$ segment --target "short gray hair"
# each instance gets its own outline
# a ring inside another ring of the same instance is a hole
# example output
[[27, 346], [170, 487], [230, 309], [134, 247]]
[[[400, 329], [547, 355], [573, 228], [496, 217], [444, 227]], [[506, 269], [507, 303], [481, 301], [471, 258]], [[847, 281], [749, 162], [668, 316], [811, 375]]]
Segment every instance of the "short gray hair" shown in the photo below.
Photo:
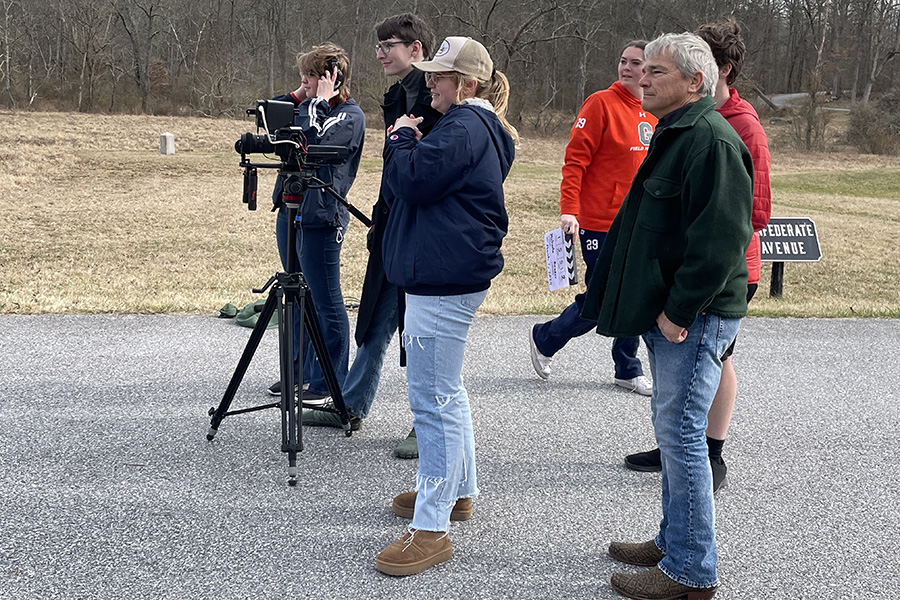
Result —
[[714, 94], [718, 78], [718, 67], [709, 45], [701, 38], [694, 34], [685, 32], [681, 34], [663, 34], [649, 43], [644, 50], [645, 58], [647, 62], [660, 55], [669, 55], [675, 62], [677, 67], [684, 77], [689, 78], [699, 71], [703, 74], [703, 82], [699, 92], [702, 97]]

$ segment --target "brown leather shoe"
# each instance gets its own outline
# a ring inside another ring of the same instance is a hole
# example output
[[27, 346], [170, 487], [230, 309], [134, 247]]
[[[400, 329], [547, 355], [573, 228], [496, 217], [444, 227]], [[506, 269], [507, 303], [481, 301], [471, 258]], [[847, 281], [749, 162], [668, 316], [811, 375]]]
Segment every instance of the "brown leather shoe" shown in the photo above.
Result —
[[420, 573], [435, 565], [450, 559], [452, 555], [452, 547], [447, 532], [438, 532], [409, 529], [401, 538], [384, 549], [375, 559], [375, 568], [379, 571], [388, 575], [397, 576], [405, 576]]
[[640, 543], [612, 542], [609, 547], [608, 552], [611, 557], [620, 562], [632, 565], [647, 567], [655, 566], [664, 558], [665, 554], [659, 550], [654, 540], [649, 540], [651, 541]]
[[[394, 497], [392, 504], [392, 511], [398, 516], [410, 519], [413, 518], [417, 492], [405, 492]], [[473, 513], [473, 503], [471, 498], [459, 498], [456, 502], [450, 514], [450, 520], [457, 521], [464, 521], [470, 519]]]
[[661, 571], [657, 566], [641, 573], [635, 574], [613, 573], [611, 580], [612, 587], [623, 596], [637, 600], [710, 600], [718, 588], [697, 588], [686, 586], [676, 582]]

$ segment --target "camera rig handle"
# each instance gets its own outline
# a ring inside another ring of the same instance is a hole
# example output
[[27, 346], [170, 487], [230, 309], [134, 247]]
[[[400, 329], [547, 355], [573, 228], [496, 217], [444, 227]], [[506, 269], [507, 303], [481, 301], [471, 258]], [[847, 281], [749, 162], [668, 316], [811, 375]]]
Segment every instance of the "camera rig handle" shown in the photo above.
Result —
[[308, 176], [308, 189], [322, 189], [336, 200], [341, 203], [347, 208], [349, 212], [368, 228], [372, 228], [372, 221], [363, 213], [343, 197], [335, 191], [331, 185], [314, 176]]
[[[350, 213], [368, 228], [372, 227], [372, 221], [363, 213], [342, 196], [334, 190], [333, 186], [316, 177], [312, 169], [300, 169], [299, 172], [301, 176], [303, 189], [321, 189], [346, 207]], [[244, 186], [243, 195], [244, 203], [248, 204], [248, 210], [256, 210], [256, 196], [257, 168], [272, 168], [283, 169], [284, 165], [275, 163], [254, 163], [246, 159], [243, 154], [239, 165], [244, 171]]]

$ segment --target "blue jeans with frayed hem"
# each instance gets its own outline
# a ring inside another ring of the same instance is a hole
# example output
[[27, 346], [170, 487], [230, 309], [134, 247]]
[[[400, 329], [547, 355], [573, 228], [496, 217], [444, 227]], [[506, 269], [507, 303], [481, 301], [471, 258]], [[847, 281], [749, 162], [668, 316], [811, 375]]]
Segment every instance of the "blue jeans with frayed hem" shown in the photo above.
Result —
[[407, 294], [403, 339], [406, 349], [410, 407], [413, 413], [418, 446], [419, 463], [416, 481], [417, 496], [412, 528], [430, 531], [448, 531], [451, 511], [458, 498], [477, 496], [474, 438], [469, 401], [463, 382], [462, 369], [467, 335], [475, 313], [487, 295], [486, 291], [450, 296], [423, 296]]

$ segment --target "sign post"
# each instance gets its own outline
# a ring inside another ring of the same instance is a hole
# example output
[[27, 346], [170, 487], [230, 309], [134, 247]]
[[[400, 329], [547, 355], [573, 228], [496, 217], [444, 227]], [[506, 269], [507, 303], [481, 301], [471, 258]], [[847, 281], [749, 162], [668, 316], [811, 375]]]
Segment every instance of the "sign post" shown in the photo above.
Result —
[[766, 227], [759, 232], [761, 245], [761, 261], [773, 262], [770, 289], [770, 297], [781, 297], [783, 290], [784, 262], [818, 262], [821, 258], [821, 251], [814, 222], [808, 217], [772, 217]]

